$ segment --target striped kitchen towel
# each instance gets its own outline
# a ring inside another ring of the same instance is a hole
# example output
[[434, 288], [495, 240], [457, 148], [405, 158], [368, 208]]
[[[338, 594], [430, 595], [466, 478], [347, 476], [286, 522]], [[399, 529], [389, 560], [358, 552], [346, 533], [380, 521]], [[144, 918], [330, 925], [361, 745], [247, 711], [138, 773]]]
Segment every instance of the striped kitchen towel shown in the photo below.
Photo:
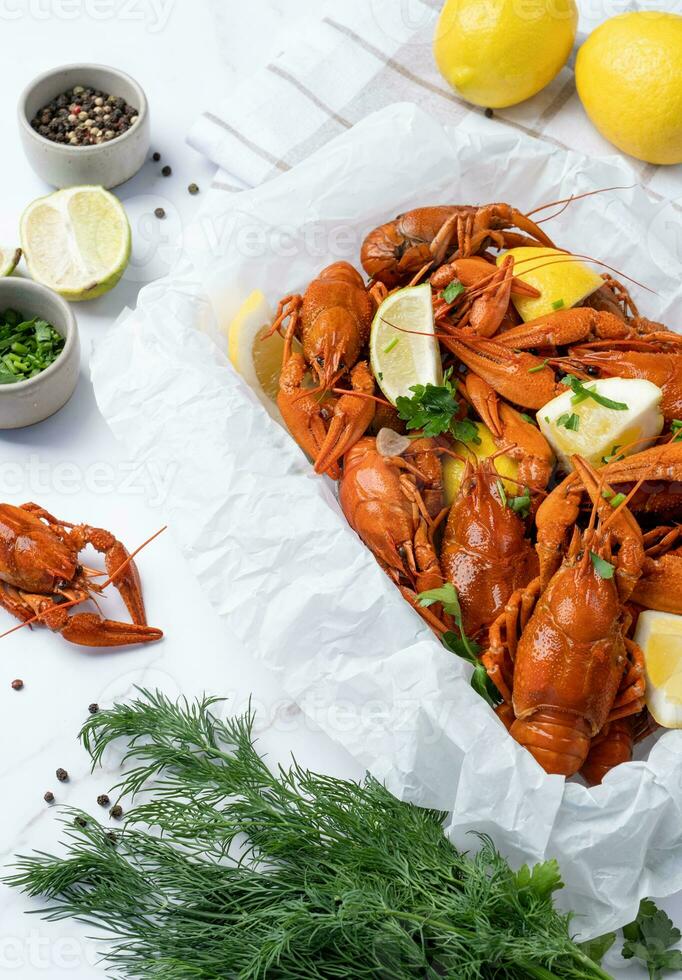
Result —
[[[188, 138], [190, 144], [221, 167], [214, 186], [233, 191], [253, 186], [296, 165], [336, 135], [378, 109], [395, 102], [415, 102], [446, 125], [487, 130], [503, 125], [551, 142], [559, 148], [570, 148], [591, 156], [608, 156], [617, 152], [593, 129], [576, 95], [572, 59], [548, 87], [532, 99], [514, 107], [496, 111], [490, 120], [452, 91], [436, 69], [432, 52], [432, 39], [442, 0], [348, 0], [320, 5], [317, 16], [293, 34], [284, 52], [231, 91], [220, 104], [209, 106], [194, 124]], [[635, 176], [652, 190], [672, 199], [682, 195], [682, 167], [655, 167], [632, 160]], [[215, 17], [224, 18], [229, 5], [215, 0]], [[582, 16], [580, 25], [590, 28], [596, 25]]]

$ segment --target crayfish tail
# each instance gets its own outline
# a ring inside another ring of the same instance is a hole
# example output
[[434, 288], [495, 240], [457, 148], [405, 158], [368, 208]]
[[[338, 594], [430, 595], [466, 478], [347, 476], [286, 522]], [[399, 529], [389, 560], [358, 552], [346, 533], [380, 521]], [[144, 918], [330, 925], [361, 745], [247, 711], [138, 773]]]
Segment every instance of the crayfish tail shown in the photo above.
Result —
[[548, 708], [536, 712], [527, 718], [516, 720], [509, 731], [512, 737], [530, 752], [547, 773], [568, 776], [573, 775], [581, 769], [590, 750], [591, 736], [589, 727], [585, 718], [555, 709]]

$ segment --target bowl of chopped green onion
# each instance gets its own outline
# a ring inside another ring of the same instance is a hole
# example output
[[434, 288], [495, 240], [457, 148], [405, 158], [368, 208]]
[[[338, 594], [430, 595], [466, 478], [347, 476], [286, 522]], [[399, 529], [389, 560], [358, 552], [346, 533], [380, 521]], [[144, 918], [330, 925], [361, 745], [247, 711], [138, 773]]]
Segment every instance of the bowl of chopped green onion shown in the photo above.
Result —
[[17, 277], [0, 278], [0, 429], [18, 428], [42, 421], [60, 409], [72, 395], [77, 383], [80, 363], [80, 348], [76, 320], [68, 304], [53, 291], [35, 282]]

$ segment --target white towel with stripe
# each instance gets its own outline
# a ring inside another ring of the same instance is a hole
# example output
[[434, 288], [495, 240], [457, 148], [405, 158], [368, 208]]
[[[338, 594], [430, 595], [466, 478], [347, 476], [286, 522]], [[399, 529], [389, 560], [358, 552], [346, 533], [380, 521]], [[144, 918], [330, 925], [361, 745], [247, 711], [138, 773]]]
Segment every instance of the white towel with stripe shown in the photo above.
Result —
[[[208, 106], [190, 131], [189, 143], [221, 167], [214, 186], [231, 191], [252, 187], [296, 165], [335, 136], [373, 112], [391, 103], [407, 101], [416, 103], [446, 125], [492, 132], [501, 124], [590, 156], [612, 156], [616, 150], [602, 139], [586, 117], [574, 88], [573, 58], [546, 89], [521, 105], [496, 111], [491, 119], [456, 96], [438, 72], [432, 55], [432, 39], [442, 0], [346, 0], [342, 3], [320, 4], [319, 15], [291, 37], [287, 50], [235, 88], [218, 105]], [[682, 194], [682, 167], [656, 167], [631, 160], [634, 178], [662, 196], [675, 199]], [[214, 7], [218, 30], [225, 32], [229, 5], [215, 0]], [[596, 26], [582, 17], [581, 27]]]

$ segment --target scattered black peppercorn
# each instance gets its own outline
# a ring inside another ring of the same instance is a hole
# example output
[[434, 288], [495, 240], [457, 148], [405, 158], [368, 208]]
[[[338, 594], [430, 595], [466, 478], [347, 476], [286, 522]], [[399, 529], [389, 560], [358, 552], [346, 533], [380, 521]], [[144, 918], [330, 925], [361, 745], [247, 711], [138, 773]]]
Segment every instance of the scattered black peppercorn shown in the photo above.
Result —
[[88, 706], [88, 710], [90, 714], [97, 714], [99, 710], [99, 706], [98, 704], [93, 702]]
[[161, 172], [164, 177], [168, 177], [172, 175], [172, 170], [170, 166], [166, 165], [162, 168]]
[[122, 807], [118, 803], [111, 808], [109, 812], [111, 817], [115, 819], [120, 819], [123, 813]]
[[11, 683], [12, 689], [17, 690], [21, 690], [24, 686], [23, 680], [19, 679], [14, 679]]
[[192, 195], [199, 193], [199, 188], [197, 184], [193, 182], [189, 184], [188, 188], [188, 192]]
[[49, 804], [53, 803], [55, 798], [53, 792], [51, 791], [47, 791], [44, 795], [44, 801]]
[[56, 775], [57, 779], [61, 782], [67, 782], [69, 777], [68, 773], [65, 769], [60, 767], [56, 771]]
[[110, 802], [110, 797], [106, 794], [100, 794], [97, 798], [97, 802], [100, 806], [104, 807], [108, 806]]
[[159, 219], [164, 219], [166, 215], [166, 214], [165, 210], [161, 207], [157, 207], [154, 212], [155, 216]]
[[74, 823], [79, 826], [83, 828], [87, 826], [87, 822], [83, 817], [79, 816], [78, 816], [74, 818]]
[[161, 158], [161, 154], [157, 151], [158, 152], [154, 152], [152, 156], [152, 160], [155, 162], [159, 162]]
[[118, 842], [118, 836], [112, 830], [106, 833], [107, 838], [110, 842], [114, 847]]
[[492, 109], [490, 108], [486, 108], [484, 114], [486, 118], [492, 118], [494, 114]]

